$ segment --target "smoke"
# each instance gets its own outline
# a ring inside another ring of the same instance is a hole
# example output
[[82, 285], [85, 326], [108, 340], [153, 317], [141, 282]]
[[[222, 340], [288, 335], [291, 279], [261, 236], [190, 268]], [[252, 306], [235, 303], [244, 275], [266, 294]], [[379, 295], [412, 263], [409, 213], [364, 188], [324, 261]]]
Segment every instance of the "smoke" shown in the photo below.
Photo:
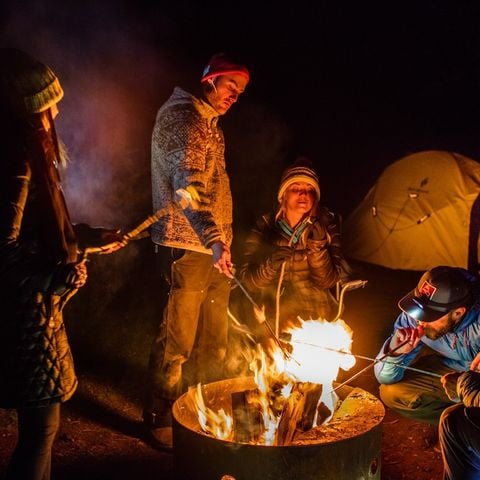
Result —
[[[50, 66], [59, 78], [65, 93], [64, 99], [59, 103], [60, 113], [56, 120], [57, 131], [66, 146], [71, 162], [63, 173], [63, 186], [73, 222], [124, 228], [139, 222], [151, 212], [149, 160], [150, 150], [150, 137], [157, 108], [168, 95], [176, 79], [175, 71], [162, 49], [153, 47], [147, 23], [142, 23], [140, 17], [120, 3], [83, 2], [76, 6], [68, 2], [50, 1], [29, 1], [11, 8], [4, 21], [2, 46], [16, 47], [24, 50]], [[163, 25], [168, 24], [168, 19], [164, 18]]]
[[[154, 5], [149, 7], [129, 6], [127, 1], [97, 2], [90, 0], [72, 3], [56, 0], [29, 0], [22, 2], [1, 3], [5, 14], [0, 16], [1, 46], [21, 48], [50, 66], [60, 79], [65, 95], [59, 105], [59, 114], [55, 121], [57, 131], [67, 150], [70, 162], [62, 174], [62, 183], [72, 221], [128, 231], [151, 213], [150, 154], [151, 134], [158, 108], [167, 99], [176, 84], [188, 88], [198, 80], [201, 69], [212, 53], [222, 50], [224, 46], [191, 41], [205, 38], [195, 34], [194, 27], [200, 29], [202, 25], [192, 17], [188, 21], [173, 7]], [[244, 95], [222, 122], [227, 138], [227, 165], [231, 178], [238, 237], [242, 239], [242, 231], [251, 227], [255, 217], [269, 209], [275, 198], [277, 182], [290, 138], [288, 127], [273, 113], [255, 99], [255, 90], [259, 82], [252, 81]], [[133, 264], [138, 263], [137, 250], [128, 246], [129, 253], [115, 254], [119, 262], [99, 258], [101, 265], [111, 264], [121, 274], [115, 282], [101, 269], [96, 273], [102, 286], [99, 296], [112, 295], [121, 288], [120, 279], [125, 279]], [[259, 67], [252, 61], [250, 65], [254, 79]]]

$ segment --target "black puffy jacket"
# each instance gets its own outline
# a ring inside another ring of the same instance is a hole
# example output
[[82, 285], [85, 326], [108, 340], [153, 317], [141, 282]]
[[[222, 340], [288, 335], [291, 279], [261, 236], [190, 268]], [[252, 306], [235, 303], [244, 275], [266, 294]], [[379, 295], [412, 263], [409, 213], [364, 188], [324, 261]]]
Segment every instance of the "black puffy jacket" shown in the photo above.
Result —
[[[317, 215], [309, 220], [295, 244], [291, 239], [278, 225], [271, 214], [263, 215], [257, 222], [255, 227], [247, 237], [244, 247], [243, 261], [238, 274], [240, 279], [259, 304], [265, 306], [267, 318], [270, 322], [276, 317], [276, 299], [277, 291], [280, 281], [280, 323], [282, 327], [289, 320], [295, 320], [298, 315], [304, 320], [322, 318], [329, 319], [336, 314], [336, 303], [329, 290], [347, 274], [348, 267], [341, 252], [340, 233], [335, 215], [324, 208], [320, 208]], [[272, 260], [278, 247], [290, 247], [292, 251], [285, 262], [283, 269]]]

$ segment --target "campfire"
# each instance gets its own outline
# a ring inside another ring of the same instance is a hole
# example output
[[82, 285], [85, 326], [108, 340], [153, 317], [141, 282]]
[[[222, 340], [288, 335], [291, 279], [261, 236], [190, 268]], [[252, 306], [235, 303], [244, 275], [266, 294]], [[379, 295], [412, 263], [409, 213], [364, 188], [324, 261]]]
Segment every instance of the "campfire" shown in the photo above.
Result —
[[316, 320], [303, 322], [290, 332], [288, 355], [275, 341], [266, 350], [257, 345], [250, 366], [252, 375], [194, 387], [176, 401], [173, 408], [174, 424], [174, 449], [176, 478], [195, 479], [220, 479], [224, 476], [237, 480], [274, 479], [380, 479], [380, 464], [381, 424], [384, 414], [384, 408], [380, 401], [364, 390], [334, 384], [340, 369], [349, 370], [356, 362], [351, 352], [352, 330], [341, 320], [331, 322]]
[[325, 423], [331, 419], [338, 403], [338, 398], [333, 385], [340, 368], [348, 371], [355, 363], [355, 359], [350, 353], [352, 333], [349, 327], [341, 320], [331, 323], [321, 320], [301, 321], [301, 326], [291, 330], [290, 353], [286, 356], [283, 351], [276, 343], [272, 343], [267, 352], [258, 344], [250, 365], [254, 380], [255, 388], [235, 393], [232, 397], [232, 415], [226, 414], [224, 409], [215, 411], [206, 406], [200, 385], [190, 390], [187, 399], [193, 410], [198, 412], [199, 423], [203, 431], [220, 439], [264, 445], [282, 445], [291, 443], [298, 432], [305, 431]]

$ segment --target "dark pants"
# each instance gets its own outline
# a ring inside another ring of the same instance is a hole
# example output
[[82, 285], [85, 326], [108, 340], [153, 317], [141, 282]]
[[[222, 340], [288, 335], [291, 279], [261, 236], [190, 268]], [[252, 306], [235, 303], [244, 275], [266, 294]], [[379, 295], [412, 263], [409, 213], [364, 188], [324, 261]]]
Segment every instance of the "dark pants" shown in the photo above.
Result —
[[170, 290], [162, 322], [152, 346], [149, 363], [148, 388], [144, 414], [147, 421], [150, 413], [154, 414], [153, 423], [168, 424], [171, 405], [186, 388], [197, 383], [207, 383], [222, 378], [227, 341], [228, 327], [227, 311], [230, 291], [230, 284], [228, 278], [213, 267], [212, 256], [190, 251], [173, 250], [163, 248], [158, 255], [168, 253], [170, 259]]
[[480, 480], [480, 408], [476, 407], [466, 407], [462, 404], [458, 404], [446, 409], [441, 416], [439, 433], [440, 441], [444, 463], [444, 480]]
[[60, 419], [60, 403], [56, 403], [50, 406], [34, 408], [17, 409], [18, 421], [18, 440], [7, 470], [6, 480], [49, 480], [51, 468], [51, 452], [54, 439], [59, 427]]

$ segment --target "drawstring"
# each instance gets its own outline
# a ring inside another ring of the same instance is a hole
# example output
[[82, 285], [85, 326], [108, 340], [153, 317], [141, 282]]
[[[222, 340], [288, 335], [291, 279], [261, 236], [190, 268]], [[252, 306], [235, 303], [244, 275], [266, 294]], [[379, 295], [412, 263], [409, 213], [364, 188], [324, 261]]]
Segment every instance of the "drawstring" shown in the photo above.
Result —
[[[285, 221], [284, 219], [280, 219], [277, 224], [281, 229], [284, 232], [290, 235], [290, 237], [287, 246], [292, 248], [292, 244], [296, 244], [307, 226], [312, 224], [311, 218], [309, 216], [303, 221], [293, 230], [291, 228]], [[281, 265], [279, 277], [277, 285], [275, 300], [275, 336], [279, 337], [280, 309], [280, 301], [281, 289], [284, 277], [286, 265], [286, 259]]]

